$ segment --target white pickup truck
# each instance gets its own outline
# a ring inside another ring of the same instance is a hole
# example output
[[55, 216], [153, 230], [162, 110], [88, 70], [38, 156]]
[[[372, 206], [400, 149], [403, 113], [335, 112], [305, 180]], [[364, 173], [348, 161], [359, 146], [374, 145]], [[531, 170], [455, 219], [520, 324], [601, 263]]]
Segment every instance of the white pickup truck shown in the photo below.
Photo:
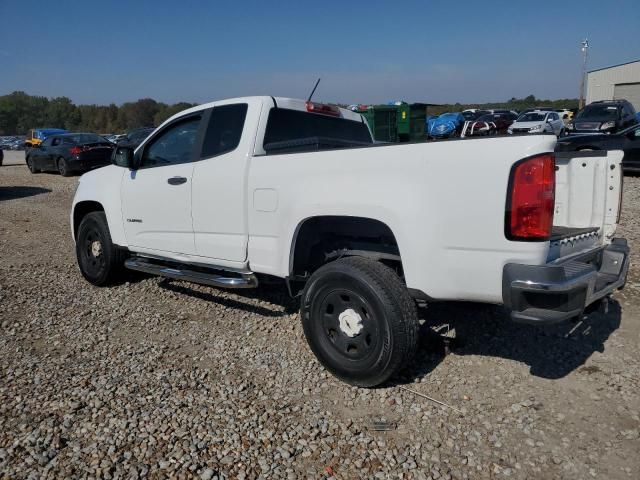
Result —
[[373, 386], [383, 383], [414, 355], [418, 330], [416, 302], [455, 300], [504, 304], [515, 321], [549, 323], [576, 317], [624, 284], [630, 261], [626, 240], [614, 237], [620, 208], [622, 183], [621, 151], [554, 154], [555, 135], [534, 135], [392, 145], [374, 144], [368, 126], [359, 114], [330, 105], [267, 96], [234, 99], [206, 104], [179, 113], [158, 127], [137, 149], [118, 147], [112, 165], [82, 175], [73, 203], [70, 219], [80, 271], [89, 282], [99, 286], [115, 283], [123, 267], [172, 278], [227, 288], [249, 288], [270, 277], [284, 278], [291, 294], [301, 296], [301, 317], [307, 341], [320, 362], [336, 376], [354, 385]]

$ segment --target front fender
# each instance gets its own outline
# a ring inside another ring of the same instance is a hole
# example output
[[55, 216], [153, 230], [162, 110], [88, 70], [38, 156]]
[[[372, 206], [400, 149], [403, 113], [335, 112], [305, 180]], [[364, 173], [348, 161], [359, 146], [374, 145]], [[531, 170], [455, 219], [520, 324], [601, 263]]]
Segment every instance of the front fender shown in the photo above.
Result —
[[105, 212], [113, 244], [127, 247], [126, 237], [122, 220], [121, 195], [122, 177], [127, 170], [114, 165], [110, 165], [87, 173], [80, 177], [78, 187], [75, 194], [70, 215], [70, 223], [73, 237], [75, 242], [74, 219], [74, 213], [77, 207], [84, 202], [97, 202]]

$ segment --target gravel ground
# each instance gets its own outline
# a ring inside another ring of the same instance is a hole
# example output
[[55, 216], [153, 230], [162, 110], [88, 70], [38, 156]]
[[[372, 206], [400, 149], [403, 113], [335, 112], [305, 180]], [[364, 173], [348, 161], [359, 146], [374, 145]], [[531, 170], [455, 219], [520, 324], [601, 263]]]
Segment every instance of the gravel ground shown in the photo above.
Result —
[[[348, 387], [321, 369], [306, 346], [295, 305], [280, 284], [241, 294], [132, 274], [122, 286], [99, 290], [83, 281], [77, 269], [68, 227], [68, 212], [77, 179], [48, 174], [31, 175], [13, 151], [0, 172], [0, 478], [166, 478], [333, 478], [475, 479], [479, 478], [612, 479], [640, 478], [640, 349], [640, 221], [640, 178], [626, 177], [621, 231], [636, 247], [627, 289], [616, 293], [608, 314], [594, 314], [582, 323], [540, 328], [512, 324], [500, 308], [473, 304], [435, 304], [419, 311], [424, 322], [417, 362], [388, 388], [370, 390]], [[455, 329], [456, 338], [449, 356], [436, 332], [447, 325]], [[431, 396], [454, 408], [443, 407], [410, 391]]]

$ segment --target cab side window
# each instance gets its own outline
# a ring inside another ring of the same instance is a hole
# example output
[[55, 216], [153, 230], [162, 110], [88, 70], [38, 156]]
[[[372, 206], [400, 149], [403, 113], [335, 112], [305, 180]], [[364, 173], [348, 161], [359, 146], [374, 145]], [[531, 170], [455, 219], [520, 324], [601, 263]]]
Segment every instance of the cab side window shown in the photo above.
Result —
[[201, 118], [200, 116], [193, 116], [173, 124], [169, 126], [152, 139], [144, 148], [141, 164], [141, 168], [159, 167], [178, 164], [188, 163], [193, 161], [195, 147], [199, 129]]
[[52, 142], [52, 146], [59, 146], [61, 144], [61, 140], [63, 140], [59, 137], [55, 137], [57, 138], [53, 138]]
[[51, 137], [49, 137], [47, 138], [41, 142], [41, 146], [45, 147], [50, 146], [52, 146], [53, 138]]
[[235, 104], [231, 105], [225, 105], [213, 108], [203, 143], [202, 150], [200, 158], [208, 158], [230, 152], [237, 148], [242, 134], [248, 106], [247, 104]]

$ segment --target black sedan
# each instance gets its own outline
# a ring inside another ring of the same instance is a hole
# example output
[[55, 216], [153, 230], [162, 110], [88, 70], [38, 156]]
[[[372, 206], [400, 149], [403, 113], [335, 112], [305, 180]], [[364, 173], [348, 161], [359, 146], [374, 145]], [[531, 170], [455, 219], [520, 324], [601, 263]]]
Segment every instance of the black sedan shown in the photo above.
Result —
[[84, 172], [110, 164], [112, 151], [116, 147], [103, 137], [92, 133], [69, 133], [47, 137], [40, 145], [29, 150], [26, 157], [27, 166], [32, 173], [43, 171], [57, 171], [63, 176], [69, 176], [74, 173]]
[[577, 135], [564, 137], [558, 140], [555, 151], [558, 152], [597, 150], [624, 150], [624, 155], [622, 163], [623, 171], [631, 173], [640, 173], [640, 125], [636, 125], [627, 129], [615, 134], [611, 134]]
[[155, 127], [143, 127], [131, 131], [126, 134], [124, 138], [121, 139], [116, 143], [120, 146], [125, 146], [135, 148], [139, 145], [154, 131]]

